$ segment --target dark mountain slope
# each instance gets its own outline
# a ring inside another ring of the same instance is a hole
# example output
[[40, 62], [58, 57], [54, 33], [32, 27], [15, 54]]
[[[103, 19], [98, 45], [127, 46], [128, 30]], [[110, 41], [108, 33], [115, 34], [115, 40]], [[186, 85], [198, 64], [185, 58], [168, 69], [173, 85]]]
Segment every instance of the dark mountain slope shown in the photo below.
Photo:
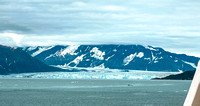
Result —
[[35, 59], [35, 58], [30, 56], [29, 54], [18, 48], [14, 48], [0, 45], [0, 74], [20, 73], [35, 72], [41, 72], [58, 71], [64, 71], [64, 70], [57, 68], [49, 66], [45, 64], [39, 60]]
[[151, 80], [192, 80], [194, 76], [195, 72], [196, 71], [187, 71], [180, 74], [172, 75], [170, 75], [169, 76], [162, 78], [155, 78]]

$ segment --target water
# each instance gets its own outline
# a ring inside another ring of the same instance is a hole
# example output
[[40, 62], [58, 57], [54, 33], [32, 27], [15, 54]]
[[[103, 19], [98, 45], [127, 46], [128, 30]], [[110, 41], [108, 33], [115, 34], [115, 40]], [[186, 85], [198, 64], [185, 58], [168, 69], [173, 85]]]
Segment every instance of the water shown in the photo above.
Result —
[[54, 79], [0, 79], [0, 97], [1, 103], [0, 105], [5, 106], [37, 106], [35, 105], [42, 106], [182, 106], [187, 94], [191, 81], [168, 81], [164, 80], [160, 81], [156, 80], [150, 81], [152, 80], [86, 80]]

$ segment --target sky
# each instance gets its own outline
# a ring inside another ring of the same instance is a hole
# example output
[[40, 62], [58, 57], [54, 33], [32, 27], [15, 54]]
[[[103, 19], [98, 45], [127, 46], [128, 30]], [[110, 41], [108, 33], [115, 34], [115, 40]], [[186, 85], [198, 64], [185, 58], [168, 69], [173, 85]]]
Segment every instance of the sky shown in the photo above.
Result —
[[165, 50], [177, 53], [183, 53], [194, 56], [200, 57], [200, 0], [0, 0], [0, 44], [11, 46], [31, 46], [64, 45], [87, 44], [134, 44], [149, 45], [164, 48]]

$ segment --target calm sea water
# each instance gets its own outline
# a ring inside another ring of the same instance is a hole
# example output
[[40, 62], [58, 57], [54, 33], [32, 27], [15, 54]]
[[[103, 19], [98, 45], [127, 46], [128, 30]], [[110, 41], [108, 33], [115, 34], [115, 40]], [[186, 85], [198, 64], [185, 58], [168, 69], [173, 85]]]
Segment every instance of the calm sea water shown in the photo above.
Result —
[[164, 80], [160, 81], [156, 80], [155, 81], [145, 80], [80, 80], [58, 79], [0, 79], [0, 98], [1, 102], [0, 105], [5, 106], [182, 106], [188, 91], [191, 81], [168, 81]]

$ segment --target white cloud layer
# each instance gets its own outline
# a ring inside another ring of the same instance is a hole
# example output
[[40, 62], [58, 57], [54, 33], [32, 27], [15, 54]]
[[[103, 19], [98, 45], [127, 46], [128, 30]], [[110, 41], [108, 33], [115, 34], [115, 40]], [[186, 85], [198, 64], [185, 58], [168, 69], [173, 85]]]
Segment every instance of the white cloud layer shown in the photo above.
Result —
[[162, 47], [168, 50], [180, 53], [186, 53], [200, 57], [200, 18], [200, 1], [196, 0], [125, 0], [85, 0], [19, 0], [14, 1], [12, 0], [0, 0], [0, 44], [16, 46], [39, 45], [71, 44], [120, 44], [139, 44], [157, 46]]
[[[22, 45], [20, 45], [21, 41], [24, 37], [25, 36], [14, 33], [0, 33], [0, 38], [4, 38], [8, 37], [13, 38], [12, 39], [15, 44], [15, 45], [20, 46]], [[2, 42], [4, 42], [3, 40]], [[9, 39], [10, 38], [8, 38], [8, 39]]]

